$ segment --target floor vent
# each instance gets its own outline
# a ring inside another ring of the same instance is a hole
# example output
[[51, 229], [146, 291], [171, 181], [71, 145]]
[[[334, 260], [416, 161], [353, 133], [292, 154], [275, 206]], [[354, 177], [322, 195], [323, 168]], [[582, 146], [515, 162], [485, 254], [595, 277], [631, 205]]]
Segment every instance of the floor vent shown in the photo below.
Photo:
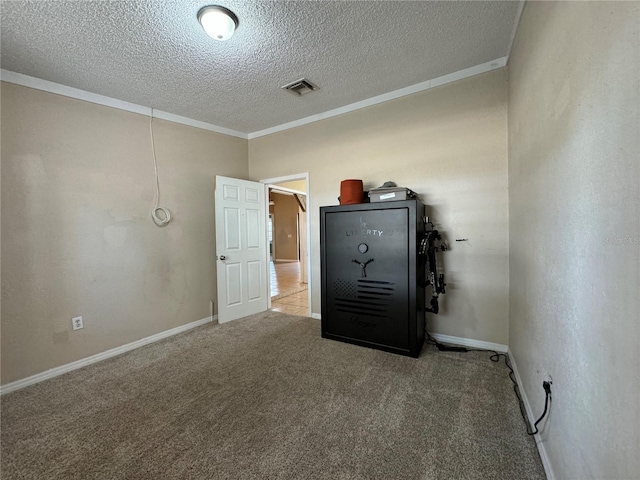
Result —
[[305, 95], [319, 89], [320, 88], [308, 80], [304, 78], [302, 78], [281, 87], [281, 88], [299, 96]]

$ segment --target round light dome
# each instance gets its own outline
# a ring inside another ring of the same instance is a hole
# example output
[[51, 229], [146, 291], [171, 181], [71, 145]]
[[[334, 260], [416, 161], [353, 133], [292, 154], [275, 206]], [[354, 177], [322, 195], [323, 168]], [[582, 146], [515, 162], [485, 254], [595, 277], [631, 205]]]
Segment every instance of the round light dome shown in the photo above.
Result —
[[208, 6], [202, 8], [198, 14], [198, 19], [207, 34], [214, 39], [221, 41], [226, 41], [233, 35], [238, 25], [238, 18], [232, 11], [220, 6]]

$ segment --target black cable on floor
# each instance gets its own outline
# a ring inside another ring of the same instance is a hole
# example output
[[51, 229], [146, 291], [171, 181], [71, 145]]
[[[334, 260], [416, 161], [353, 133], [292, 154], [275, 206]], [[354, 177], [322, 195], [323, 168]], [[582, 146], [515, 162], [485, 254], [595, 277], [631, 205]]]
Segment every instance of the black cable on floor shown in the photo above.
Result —
[[537, 426], [547, 414], [549, 402], [551, 398], [550, 384], [544, 381], [543, 386], [545, 390], [545, 404], [543, 413], [534, 424], [534, 431], [530, 431], [530, 424], [526, 413], [518, 384], [515, 378], [515, 374], [513, 369], [509, 362], [508, 354], [500, 353], [493, 350], [485, 349], [470, 349], [465, 347], [446, 345], [439, 342], [428, 333], [426, 343], [435, 346], [441, 351], [457, 352], [464, 353], [476, 351], [481, 352], [488, 352], [493, 354], [488, 358], [495, 363], [499, 362], [501, 357], [504, 357], [505, 364], [509, 370], [509, 377], [513, 384], [513, 389], [517, 397], [522, 417], [525, 421], [526, 433], [531, 436], [539, 433]]

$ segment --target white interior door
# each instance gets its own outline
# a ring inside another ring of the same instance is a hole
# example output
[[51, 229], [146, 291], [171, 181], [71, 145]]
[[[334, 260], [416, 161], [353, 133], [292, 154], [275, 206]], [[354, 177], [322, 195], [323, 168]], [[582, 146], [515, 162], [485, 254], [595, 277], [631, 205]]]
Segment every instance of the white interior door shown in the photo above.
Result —
[[215, 196], [217, 275], [218, 301], [218, 321], [222, 323], [266, 310], [268, 305], [267, 265], [266, 230], [265, 226], [266, 208], [264, 184], [220, 176], [216, 176]]

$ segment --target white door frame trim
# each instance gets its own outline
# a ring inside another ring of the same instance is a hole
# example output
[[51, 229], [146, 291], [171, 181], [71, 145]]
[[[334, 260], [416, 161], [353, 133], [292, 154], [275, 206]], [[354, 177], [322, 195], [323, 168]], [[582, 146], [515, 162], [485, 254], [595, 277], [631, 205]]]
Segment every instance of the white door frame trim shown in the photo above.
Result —
[[[311, 281], [312, 277], [311, 272], [311, 222], [309, 216], [311, 200], [310, 197], [309, 172], [289, 175], [260, 180], [259, 182], [265, 184], [265, 193], [268, 205], [268, 195], [270, 185], [298, 180], [305, 180], [306, 184], [306, 203], [307, 223], [306, 227], [307, 231], [307, 262], [308, 306], [309, 315], [312, 310], [311, 296], [312, 286]], [[271, 309], [271, 298], [270, 269], [267, 269], [268, 301], [268, 308]], [[268, 224], [269, 209], [267, 207], [265, 226]], [[268, 253], [268, 241], [267, 244], [267, 255]], [[266, 236], [269, 233], [265, 231]], [[282, 189], [282, 187], [277, 187]]]

